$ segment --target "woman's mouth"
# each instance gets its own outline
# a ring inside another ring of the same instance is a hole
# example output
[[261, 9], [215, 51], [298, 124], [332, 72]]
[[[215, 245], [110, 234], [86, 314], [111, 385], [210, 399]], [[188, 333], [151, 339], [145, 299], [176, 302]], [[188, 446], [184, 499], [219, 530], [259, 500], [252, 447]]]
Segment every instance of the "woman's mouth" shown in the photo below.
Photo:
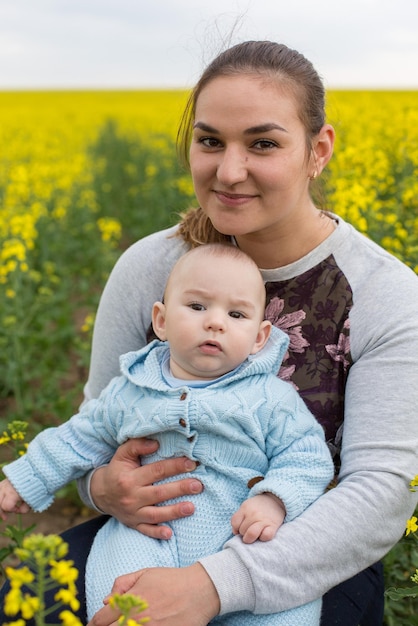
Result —
[[227, 206], [235, 207], [237, 206], [241, 206], [248, 203], [249, 201], [253, 200], [255, 196], [250, 194], [236, 194], [224, 192], [222, 191], [214, 190], [214, 193], [219, 202]]

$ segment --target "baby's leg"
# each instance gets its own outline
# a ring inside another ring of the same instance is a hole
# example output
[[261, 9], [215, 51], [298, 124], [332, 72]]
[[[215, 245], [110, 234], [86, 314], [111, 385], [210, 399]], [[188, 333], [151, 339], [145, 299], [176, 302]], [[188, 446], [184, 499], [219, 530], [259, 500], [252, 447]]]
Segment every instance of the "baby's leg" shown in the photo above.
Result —
[[148, 567], [179, 567], [176, 541], [175, 536], [167, 541], [150, 538], [120, 523], [115, 518], [110, 518], [108, 522], [100, 529], [96, 536], [88, 558], [86, 569], [86, 593], [87, 613], [89, 620], [103, 605], [103, 599], [110, 593], [115, 579], [119, 576]]

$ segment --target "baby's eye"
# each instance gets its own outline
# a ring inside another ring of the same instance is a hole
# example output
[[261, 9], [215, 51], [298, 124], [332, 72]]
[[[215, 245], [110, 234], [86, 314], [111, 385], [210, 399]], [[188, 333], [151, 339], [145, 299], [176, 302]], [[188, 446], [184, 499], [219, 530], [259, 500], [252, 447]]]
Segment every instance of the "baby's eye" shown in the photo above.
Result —
[[245, 318], [245, 316], [242, 312], [238, 311], [230, 311], [229, 314], [229, 316], [235, 319]]
[[205, 310], [205, 306], [197, 302], [193, 302], [188, 305], [192, 310], [199, 311], [201, 311]]

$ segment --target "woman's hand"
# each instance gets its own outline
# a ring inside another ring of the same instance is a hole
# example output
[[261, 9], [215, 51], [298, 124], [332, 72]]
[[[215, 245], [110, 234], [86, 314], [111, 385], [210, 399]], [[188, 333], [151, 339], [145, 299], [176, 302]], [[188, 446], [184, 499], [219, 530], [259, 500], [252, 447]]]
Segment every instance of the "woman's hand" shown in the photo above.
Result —
[[[219, 600], [216, 590], [210, 578], [203, 567], [199, 563], [183, 568], [153, 568], [145, 569], [117, 578], [112, 589], [111, 595], [115, 593], [121, 594], [128, 593], [139, 596], [148, 603], [148, 610], [131, 616], [135, 618], [151, 617], [151, 624], [162, 626], [207, 626], [208, 622], [218, 614], [220, 609]], [[120, 615], [119, 611], [110, 607], [106, 598], [104, 608], [98, 611], [87, 626], [117, 626], [117, 620]]]
[[200, 493], [204, 488], [198, 480], [193, 478], [155, 485], [154, 483], [166, 478], [193, 471], [196, 467], [196, 463], [184, 457], [168, 459], [141, 466], [140, 457], [155, 452], [158, 448], [158, 442], [142, 438], [129, 440], [119, 447], [109, 464], [97, 469], [92, 476], [90, 488], [93, 501], [100, 510], [114, 517], [131, 528], [135, 528], [149, 537], [161, 539], [169, 539], [173, 533], [170, 528], [161, 524], [168, 521], [192, 515], [195, 507], [191, 502], [185, 501], [164, 506], [155, 506], [172, 498]]

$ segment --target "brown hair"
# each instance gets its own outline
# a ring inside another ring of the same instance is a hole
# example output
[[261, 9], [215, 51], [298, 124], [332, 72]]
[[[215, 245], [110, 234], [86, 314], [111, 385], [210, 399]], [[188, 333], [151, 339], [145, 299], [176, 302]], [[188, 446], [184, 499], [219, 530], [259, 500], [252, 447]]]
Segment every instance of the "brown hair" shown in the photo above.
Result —
[[[252, 75], [256, 74], [273, 81], [279, 81], [293, 92], [298, 108], [298, 114], [306, 132], [307, 153], [311, 153], [313, 137], [317, 135], [325, 123], [325, 90], [321, 79], [310, 61], [300, 53], [282, 44], [269, 41], [248, 41], [235, 45], [218, 55], [206, 68], [190, 95], [181, 120], [177, 137], [177, 152], [182, 163], [189, 168], [189, 150], [192, 134], [197, 100], [201, 92], [211, 81], [220, 76], [231, 76], [243, 74]], [[197, 208], [183, 214], [179, 232], [183, 239], [193, 247], [204, 243], [228, 241], [230, 238], [216, 231], [201, 208]]]
[[[256, 263], [249, 255], [239, 248], [234, 245], [230, 242], [214, 242], [194, 247], [179, 258], [172, 269], [166, 284], [165, 293], [167, 291], [170, 281], [176, 267], [182, 263], [188, 256], [202, 253], [210, 257], [211, 256], [219, 258], [227, 258], [236, 259], [244, 264], [245, 263], [253, 268], [259, 276], [260, 282], [263, 292], [265, 291], [264, 284], [264, 280], [260, 271]], [[262, 308], [263, 316], [266, 303], [264, 299]], [[198, 251], [195, 250], [199, 247]]]

